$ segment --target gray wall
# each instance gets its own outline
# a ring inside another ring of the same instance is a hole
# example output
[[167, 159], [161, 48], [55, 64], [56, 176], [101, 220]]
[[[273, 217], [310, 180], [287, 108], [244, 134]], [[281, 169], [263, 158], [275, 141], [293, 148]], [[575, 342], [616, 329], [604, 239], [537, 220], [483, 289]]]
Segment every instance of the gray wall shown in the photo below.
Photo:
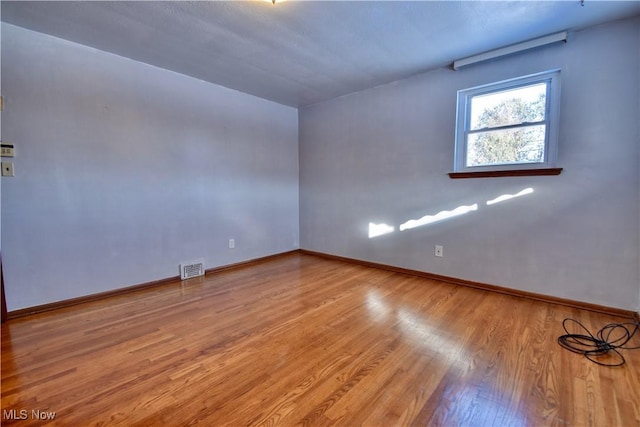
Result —
[[[137, 62], [2, 23], [2, 86], [6, 104], [3, 119], [2, 140], [16, 144], [15, 178], [2, 178], [2, 253], [9, 311], [178, 275], [178, 263], [202, 257], [209, 268], [298, 248], [298, 131], [297, 110]], [[228, 249], [228, 238], [236, 238], [236, 249]]]
[[[16, 143], [16, 178], [2, 178], [2, 246], [9, 311], [177, 275], [177, 263], [203, 256], [208, 268], [298, 248], [299, 231], [303, 248], [626, 309], [640, 309], [640, 97], [639, 22], [637, 18], [570, 34], [570, 42], [455, 72], [443, 69], [306, 108], [298, 111], [231, 90], [2, 23], [2, 90], [6, 100], [1, 140]], [[559, 162], [566, 170], [558, 177], [451, 180], [445, 173], [452, 171], [456, 90], [544, 70], [562, 67], [563, 81]], [[476, 211], [427, 226], [400, 232], [399, 223], [477, 202]], [[369, 240], [368, 222], [392, 224], [396, 232]], [[488, 207], [485, 201], [533, 187], [534, 193]], [[433, 257], [434, 244], [444, 244], [444, 258]], [[236, 238], [237, 249], [227, 249], [228, 238]]]
[[[626, 309], [638, 309], [639, 273], [639, 158], [640, 124], [639, 22], [637, 18], [569, 34], [571, 41], [457, 71], [443, 69], [301, 109], [299, 113], [300, 128], [301, 248], [491, 284]], [[559, 165], [565, 169], [560, 176], [451, 180], [447, 175], [453, 167], [456, 96], [457, 90], [556, 68], [562, 68], [562, 87]], [[479, 209], [445, 221], [405, 231], [397, 229], [405, 221], [477, 203]], [[395, 232], [369, 240], [367, 227], [370, 222], [395, 226]], [[530, 194], [488, 207], [485, 202], [503, 194], [514, 194], [529, 187], [535, 190]], [[435, 244], [444, 245], [444, 258], [433, 257]]]

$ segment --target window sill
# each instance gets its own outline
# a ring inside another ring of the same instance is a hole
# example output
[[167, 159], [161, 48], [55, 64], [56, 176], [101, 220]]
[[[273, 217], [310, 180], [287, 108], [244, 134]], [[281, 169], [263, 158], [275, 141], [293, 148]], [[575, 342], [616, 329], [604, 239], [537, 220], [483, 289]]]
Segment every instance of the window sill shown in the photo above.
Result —
[[501, 177], [526, 176], [541, 176], [558, 175], [562, 172], [563, 168], [545, 168], [543, 169], [528, 169], [510, 170], [490, 171], [468, 172], [452, 172], [448, 174], [451, 179], [480, 178]]

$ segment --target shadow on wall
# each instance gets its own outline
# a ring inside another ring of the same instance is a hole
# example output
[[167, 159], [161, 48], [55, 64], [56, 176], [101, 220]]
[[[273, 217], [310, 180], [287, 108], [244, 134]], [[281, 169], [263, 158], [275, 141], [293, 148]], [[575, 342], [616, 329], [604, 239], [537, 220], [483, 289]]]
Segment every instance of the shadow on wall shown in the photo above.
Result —
[[[479, 206], [478, 203], [470, 205], [462, 205], [451, 210], [444, 210], [432, 215], [426, 215], [418, 219], [411, 219], [399, 225], [399, 231], [404, 231], [419, 227], [436, 223], [473, 212], [478, 210]], [[369, 221], [368, 237], [373, 238], [392, 233], [396, 230], [394, 226], [383, 223], [377, 224]], [[485, 202], [485, 206], [490, 206], [533, 193], [533, 188], [527, 188], [515, 194], [504, 194]]]

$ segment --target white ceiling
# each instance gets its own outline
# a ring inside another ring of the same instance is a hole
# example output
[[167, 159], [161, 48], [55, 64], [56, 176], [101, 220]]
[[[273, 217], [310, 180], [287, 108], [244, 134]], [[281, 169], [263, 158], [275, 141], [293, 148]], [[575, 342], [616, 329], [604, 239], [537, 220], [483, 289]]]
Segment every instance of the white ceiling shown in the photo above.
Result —
[[82, 2], [1, 2], [2, 21], [83, 44], [291, 106], [304, 106], [400, 79], [451, 64], [453, 60], [560, 31], [579, 29], [600, 23], [640, 14], [640, 1], [578, 1], [394, 1], [384, 2], [356, 1], [279, 1], [275, 5], [268, 1], [191, 1], [113, 2], [90, 1]]

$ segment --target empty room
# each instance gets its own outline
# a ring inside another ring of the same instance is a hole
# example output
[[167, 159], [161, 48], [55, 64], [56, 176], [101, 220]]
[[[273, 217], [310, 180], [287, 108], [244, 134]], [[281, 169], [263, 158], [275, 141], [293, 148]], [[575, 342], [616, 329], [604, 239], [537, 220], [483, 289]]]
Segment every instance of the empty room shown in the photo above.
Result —
[[0, 261], [2, 284], [1, 425], [250, 426], [640, 426], [640, 1], [332, 1], [262, 0], [258, 1], [1, 1], [0, 131], [2, 152]]

